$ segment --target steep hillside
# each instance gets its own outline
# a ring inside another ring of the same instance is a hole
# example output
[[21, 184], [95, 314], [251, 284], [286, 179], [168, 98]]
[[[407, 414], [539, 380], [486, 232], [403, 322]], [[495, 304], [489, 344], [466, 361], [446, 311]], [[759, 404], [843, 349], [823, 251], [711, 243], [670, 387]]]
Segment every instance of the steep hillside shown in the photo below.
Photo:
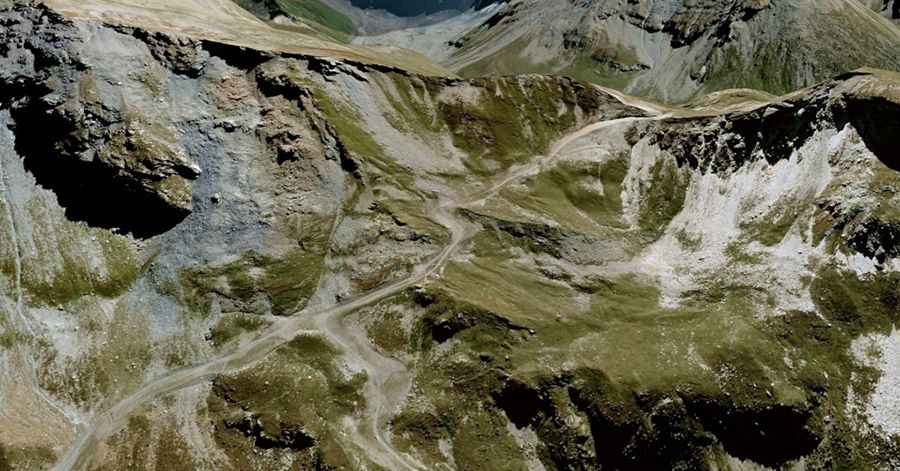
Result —
[[[900, 59], [900, 31], [856, 0], [806, 0], [774, 3], [767, 0], [665, 2], [607, 0], [588, 2], [569, 0], [515, 0], [503, 5], [490, 19], [474, 21], [442, 38], [445, 52], [438, 56], [443, 64], [465, 76], [532, 72], [565, 74], [678, 103], [709, 92], [729, 88], [753, 88], [781, 94], [865, 65], [897, 70]], [[404, 47], [419, 48], [418, 44], [431, 44], [427, 39], [448, 29], [437, 25], [416, 35], [419, 39], [401, 42]], [[358, 38], [362, 43], [397, 43], [397, 32], [386, 36]]]
[[340, 11], [318, 0], [234, 0], [237, 4], [264, 21], [270, 22], [277, 27], [297, 30], [301, 33], [319, 35], [342, 42], [348, 42], [355, 29], [352, 20]]
[[362, 47], [305, 48], [238, 35], [236, 23], [200, 23], [141, 9], [138, 3], [92, 1], [55, 10], [26, 2], [0, 8], [0, 236], [0, 469], [272, 470], [307, 469], [618, 469], [625, 470], [892, 469], [900, 460], [900, 403], [897, 399], [900, 302], [900, 167], [894, 138], [900, 133], [900, 74], [861, 68], [782, 98], [747, 90], [723, 92], [670, 109], [569, 78], [538, 75], [460, 79], [405, 71]]
[[411, 51], [390, 47], [384, 48], [356, 46], [350, 47], [323, 36], [311, 28], [301, 32], [294, 28], [278, 28], [264, 22], [231, 0], [156, 0], [150, 8], [143, 0], [44, 0], [43, 3], [60, 12], [74, 18], [97, 21], [110, 25], [142, 28], [148, 31], [175, 34], [185, 38], [245, 47], [264, 52], [255, 58], [251, 51], [238, 60], [255, 60], [270, 53], [277, 53], [322, 56], [401, 68], [429, 75], [448, 75], [447, 71], [424, 57]]
[[881, 13], [882, 15], [896, 23], [900, 23], [900, 3], [898, 3], [894, 0], [861, 0], [871, 8], [877, 12]]
[[351, 4], [359, 8], [384, 10], [398, 16], [410, 16], [427, 15], [441, 11], [450, 10], [464, 11], [468, 9], [480, 0], [420, 0], [416, 1], [390, 0], [350, 0]]

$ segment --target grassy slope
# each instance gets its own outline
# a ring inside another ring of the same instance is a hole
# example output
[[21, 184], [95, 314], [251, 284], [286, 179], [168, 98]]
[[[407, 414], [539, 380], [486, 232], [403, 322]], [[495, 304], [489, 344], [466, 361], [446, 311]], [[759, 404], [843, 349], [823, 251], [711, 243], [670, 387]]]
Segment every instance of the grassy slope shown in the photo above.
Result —
[[[557, 449], [537, 449], [546, 466], [565, 443], [555, 433], [563, 430], [552, 414], [572, 406], [570, 397], [584, 402], [594, 440], [615, 439], [625, 433], [629, 445], [616, 448], [624, 456], [607, 458], [627, 469], [704, 469], [708, 459], [721, 459], [700, 450], [722, 446], [730, 455], [775, 466], [810, 452], [807, 462], [815, 469], [878, 469], [883, 452], [892, 455], [891, 443], [859, 429], [859, 418], [849, 409], [855, 398], [869, 395], [879, 372], [856, 361], [849, 347], [861, 335], [890, 332], [900, 315], [897, 300], [900, 278], [890, 272], [859, 276], [826, 263], [815, 267], [807, 285], [817, 311], [780, 313], [769, 287], [724, 280], [713, 273], [702, 288], [685, 293], [677, 307], [665, 306], [655, 281], [632, 273], [589, 278], [555, 273], [553, 259], [566, 250], [552, 236], [559, 233], [523, 223], [504, 231], [502, 218], [530, 211], [559, 223], [570, 239], [589, 233], [632, 241], [653, 241], [682, 208], [678, 200], [685, 190], [683, 181], [665, 167], [653, 167], [653, 186], [642, 195], [637, 231], [622, 231], [621, 183], [624, 169], [613, 159], [597, 166], [563, 163], [522, 181], [523, 185], [500, 193], [504, 204], [489, 204], [478, 210], [496, 215], [473, 240], [472, 251], [465, 259], [449, 263], [440, 279], [393, 302], [419, 312], [408, 351], [418, 356], [417, 395], [393, 423], [400, 444], [439, 464], [445, 459], [438, 450], [441, 440], [451, 440], [454, 461], [463, 469], [473, 469], [471, 458], [484, 455], [479, 445], [487, 440], [497, 443], [489, 466], [504, 469], [524, 469], [522, 454], [505, 429], [505, 417], [515, 420], [499, 398], [511, 380], [525, 382], [537, 398], [533, 411], [526, 394], [517, 401], [537, 435]], [[751, 266], [765, 267], [772, 261], [736, 249], [758, 243], [766, 247], [783, 240], [788, 228], [783, 218], [769, 217], [767, 227], [747, 227], [730, 251], [727, 272], [740, 272]], [[872, 183], [894, 188], [900, 180], [900, 173], [878, 173]], [[811, 204], [801, 198], [796, 204], [808, 209]], [[471, 433], [471, 423], [477, 424], [478, 434]], [[685, 237], [682, 244], [700, 243]], [[587, 190], [601, 185], [602, 193]], [[792, 224], [798, 216], [787, 213]], [[491, 211], [499, 207], [517, 211]]]
[[345, 15], [318, 0], [278, 0], [279, 5], [288, 13], [297, 17], [312, 20], [331, 29], [348, 35], [353, 33], [355, 29], [351, 20]]
[[366, 63], [388, 65], [431, 76], [453, 75], [421, 55], [410, 53], [398, 55], [370, 47], [345, 45], [333, 40], [324, 40], [319, 36], [273, 27], [263, 22], [230, 0], [159, 0], [151, 7], [137, 0], [119, 0], [113, 4], [104, 0], [46, 0], [46, 4], [56, 11], [70, 18], [99, 19], [111, 24], [145, 28], [152, 31], [160, 31], [268, 51], [301, 54], [359, 61]]

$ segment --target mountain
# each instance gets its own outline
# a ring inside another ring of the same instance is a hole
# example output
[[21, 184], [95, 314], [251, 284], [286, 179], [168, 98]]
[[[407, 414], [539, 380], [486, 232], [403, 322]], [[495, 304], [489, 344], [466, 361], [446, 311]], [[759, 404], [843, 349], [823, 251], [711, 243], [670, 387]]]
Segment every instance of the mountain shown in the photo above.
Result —
[[408, 1], [386, 0], [350, 0], [350, 3], [357, 8], [384, 10], [398, 16], [415, 16], [432, 14], [437, 12], [450, 10], [465, 11], [472, 7], [478, 0], [430, 0]]
[[438, 0], [424, 1], [364, 0], [232, 0], [237, 4], [261, 19], [282, 28], [306, 27], [327, 38], [341, 42], [348, 42], [353, 34], [369, 35], [439, 23], [470, 10], [479, 11], [494, 2], [487, 0]]
[[900, 30], [854, 0], [802, 0], [793, 2], [696, 0], [687, 2], [637, 0], [633, 1], [515, 0], [502, 5], [490, 18], [477, 17], [463, 27], [447, 28], [440, 24], [417, 30], [410, 36], [397, 31], [381, 36], [357, 38], [357, 42], [396, 44], [434, 54], [430, 39], [439, 36], [443, 51], [436, 56], [442, 64], [468, 78], [486, 74], [559, 73], [624, 89], [628, 92], [680, 103], [707, 93], [728, 88], [752, 88], [779, 94], [807, 86], [847, 70], [867, 65], [896, 70], [900, 61]]
[[339, 42], [346, 43], [357, 30], [353, 20], [340, 9], [320, 0], [234, 0], [235, 3], [260, 19], [276, 27]]
[[[893, 469], [900, 458], [897, 396], [900, 304], [900, 73], [871, 68], [855, 69], [781, 96], [750, 89], [721, 90], [678, 106], [663, 105], [578, 79], [549, 75], [461, 78], [408, 52], [338, 43], [273, 26], [225, 0], [182, 0], [148, 6], [141, 0], [54, 0], [47, 2], [0, 2], [0, 384], [0, 469], [277, 470], [287, 469], [640, 470]], [[672, 34], [691, 44], [704, 40], [709, 21], [695, 18]]]
[[873, 10], [880, 13], [887, 18], [895, 22], [895, 23], [900, 22], [900, 3], [898, 3], [894, 0], [871, 0], [865, 1]]

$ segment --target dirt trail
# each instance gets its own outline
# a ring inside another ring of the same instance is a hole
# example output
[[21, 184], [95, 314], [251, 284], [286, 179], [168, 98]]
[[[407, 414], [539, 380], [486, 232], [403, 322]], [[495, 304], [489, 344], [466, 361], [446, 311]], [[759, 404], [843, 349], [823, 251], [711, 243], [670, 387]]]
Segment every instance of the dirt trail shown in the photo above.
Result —
[[[142, 406], [163, 395], [207, 381], [219, 374], [240, 369], [261, 360], [273, 350], [304, 332], [324, 334], [364, 367], [369, 378], [365, 389], [370, 425], [358, 433], [358, 438], [364, 441], [374, 460], [389, 469], [421, 470], [426, 468], [391, 444], [388, 421], [402, 404], [412, 384], [412, 377], [406, 365], [377, 351], [362, 332], [348, 327], [343, 321], [346, 316], [356, 310], [396, 294], [438, 273], [472, 232], [465, 221], [456, 214], [457, 209], [479, 205], [513, 181], [535, 173], [559, 156], [566, 146], [578, 139], [603, 128], [636, 121], [662, 119], [668, 115], [616, 119], [594, 123], [565, 136], [554, 145], [546, 157], [536, 158], [527, 164], [509, 170], [487, 189], [466, 197], [449, 197], [437, 203], [429, 215], [447, 228], [451, 235], [450, 241], [435, 257], [408, 276], [355, 298], [324, 309], [300, 311], [291, 317], [280, 319], [254, 339], [240, 344], [232, 351], [195, 366], [174, 370], [150, 381], [106, 411], [96, 415], [91, 423], [80, 431], [78, 439], [53, 469], [59, 471], [84, 469], [91, 461], [99, 443], [122, 427], [129, 416]], [[631, 105], [629, 98], [613, 94], [624, 103]], [[646, 110], [655, 113], [659, 110]]]

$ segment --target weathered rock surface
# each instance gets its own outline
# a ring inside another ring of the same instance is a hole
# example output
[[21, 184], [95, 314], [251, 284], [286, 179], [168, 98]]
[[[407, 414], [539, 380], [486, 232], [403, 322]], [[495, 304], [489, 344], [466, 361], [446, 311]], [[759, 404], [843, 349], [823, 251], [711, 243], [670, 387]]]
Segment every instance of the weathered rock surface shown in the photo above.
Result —
[[[897, 382], [895, 325], [900, 317], [900, 175], [895, 140], [900, 130], [900, 77], [865, 68], [780, 98], [743, 91], [719, 94], [694, 109], [665, 108], [613, 94], [575, 79], [537, 75], [469, 80], [422, 76], [381, 65], [251, 49], [205, 39], [62, 17], [45, 8], [18, 2], [0, 13], [0, 300], [0, 468], [44, 469], [69, 458], [84, 429], [96, 432], [74, 464], [101, 469], [371, 469], [399, 462], [439, 469], [890, 469], [898, 466], [896, 399], [889, 393]], [[757, 22], [782, 2], [695, 2], [666, 11], [623, 2], [629, 17], [616, 17], [609, 2], [568, 4], [644, 30], [686, 50]], [[420, 274], [429, 262], [440, 266], [387, 297], [363, 297]], [[321, 316], [362, 298], [366, 305], [342, 317]], [[133, 413], [104, 424], [124, 398]], [[350, 336], [331, 342], [328, 329], [344, 329]], [[144, 388], [171, 380], [164, 392]], [[385, 402], [380, 391], [402, 391]]]
[[[126, 61], [115, 63], [77, 51], [81, 34], [76, 26], [52, 11], [27, 7], [20, 7], [3, 12], [5, 53], [4, 57], [2, 86], [12, 117], [16, 122], [17, 150], [25, 159], [25, 165], [38, 179], [40, 184], [56, 192], [72, 218], [105, 227], [115, 227], [142, 237], [167, 231], [191, 212], [191, 184], [200, 174], [200, 167], [189, 158], [179, 141], [173, 119], [163, 96], [163, 78], [170, 72], [154, 62], [145, 45], [133, 42], [133, 55]], [[107, 32], [99, 31], [92, 39], [98, 44], [111, 39]], [[168, 44], [169, 51], [180, 48], [196, 54], [196, 46]]]

